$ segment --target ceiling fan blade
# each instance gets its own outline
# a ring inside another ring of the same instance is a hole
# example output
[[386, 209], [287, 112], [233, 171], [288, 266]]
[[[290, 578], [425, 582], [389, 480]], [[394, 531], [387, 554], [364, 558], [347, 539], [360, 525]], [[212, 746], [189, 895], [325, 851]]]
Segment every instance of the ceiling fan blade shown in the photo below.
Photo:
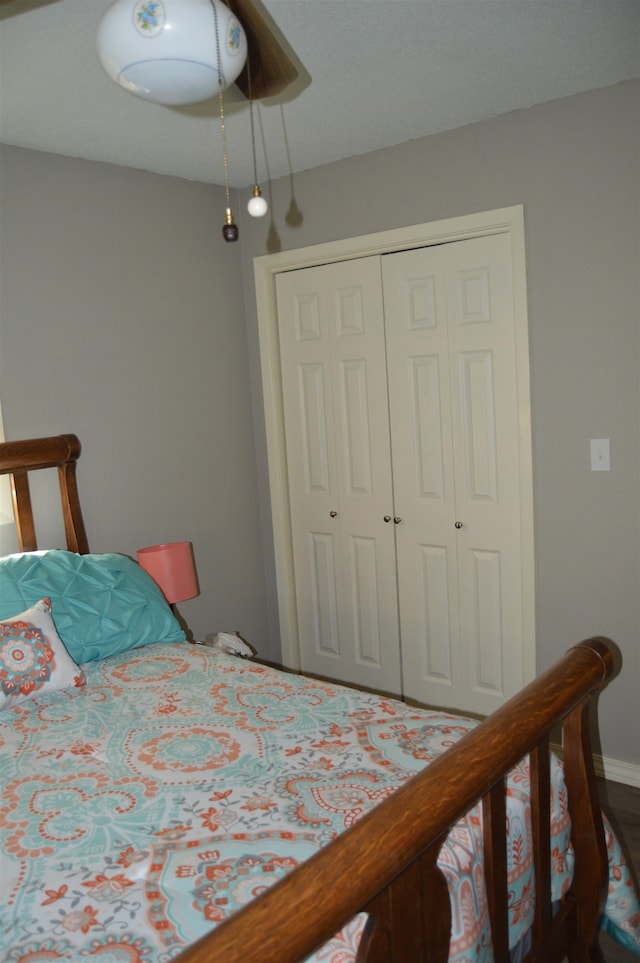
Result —
[[9, 17], [25, 13], [42, 6], [59, 2], [59, 0], [0, 0], [0, 20], [9, 18]]
[[297, 57], [268, 12], [259, 0], [225, 0], [230, 9], [236, 14], [246, 33], [248, 45], [248, 59], [250, 74], [246, 65], [235, 84], [246, 97], [255, 100], [276, 96], [281, 93], [297, 80], [301, 70], [305, 73]]

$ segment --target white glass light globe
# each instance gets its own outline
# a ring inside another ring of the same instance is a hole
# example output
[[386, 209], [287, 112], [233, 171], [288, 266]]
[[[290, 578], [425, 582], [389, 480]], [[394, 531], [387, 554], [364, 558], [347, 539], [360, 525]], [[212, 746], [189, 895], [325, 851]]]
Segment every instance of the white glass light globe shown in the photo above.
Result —
[[[246, 63], [247, 41], [243, 28], [231, 11], [219, 0], [116, 0], [107, 10], [99, 25], [96, 41], [99, 60], [109, 76], [124, 88], [143, 99], [171, 106], [190, 104], [210, 98], [219, 92], [219, 76], [224, 89], [235, 81]], [[217, 46], [220, 52], [220, 66], [217, 62]]]
[[259, 194], [254, 194], [248, 202], [247, 209], [249, 214], [254, 217], [261, 217], [266, 214], [268, 207], [267, 201]]

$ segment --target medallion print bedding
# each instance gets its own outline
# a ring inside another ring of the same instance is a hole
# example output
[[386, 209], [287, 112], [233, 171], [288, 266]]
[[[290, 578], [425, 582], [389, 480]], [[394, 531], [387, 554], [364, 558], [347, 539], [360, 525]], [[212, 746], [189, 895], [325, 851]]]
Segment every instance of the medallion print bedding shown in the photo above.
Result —
[[[475, 725], [473, 720], [414, 709], [396, 701], [287, 674], [186, 642], [154, 645], [83, 664], [86, 686], [51, 692], [0, 713], [0, 750], [2, 763], [0, 896], [4, 906], [0, 950], [7, 963], [64, 959], [117, 959], [135, 963], [164, 963], [337, 835]], [[492, 951], [482, 876], [480, 816], [473, 810], [452, 832], [439, 861], [450, 885], [453, 917], [450, 959], [456, 963], [491, 961]], [[511, 941], [514, 946], [530, 925], [532, 872], [527, 813], [527, 765], [515, 769], [509, 787], [509, 860]], [[613, 834], [607, 834], [612, 879], [606, 917], [609, 930], [631, 946], [638, 941], [638, 908], [626, 865]], [[568, 886], [571, 872], [565, 793], [559, 764], [553, 774], [553, 843], [556, 896]], [[362, 914], [315, 955], [315, 961], [353, 961], [365, 919]]]

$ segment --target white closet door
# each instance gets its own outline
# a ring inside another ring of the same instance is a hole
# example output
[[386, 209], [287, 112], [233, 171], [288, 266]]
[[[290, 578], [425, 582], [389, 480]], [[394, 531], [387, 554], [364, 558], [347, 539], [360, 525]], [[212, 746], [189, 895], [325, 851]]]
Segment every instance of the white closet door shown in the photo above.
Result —
[[433, 247], [383, 256], [383, 270], [390, 414], [394, 465], [395, 508], [400, 521], [396, 526], [397, 561], [405, 694], [434, 705], [451, 705], [453, 686], [461, 684], [463, 655], [460, 641], [454, 469], [449, 346], [446, 318], [446, 282], [442, 272], [441, 247]]
[[403, 520], [396, 526], [404, 695], [432, 704], [488, 714], [524, 684], [520, 508], [518, 404], [509, 237], [502, 234], [383, 256], [388, 375], [396, 514]]
[[401, 692], [401, 681], [393, 522], [384, 521], [393, 511], [380, 260], [376, 257], [309, 268], [277, 276], [277, 294], [299, 640], [303, 670], [395, 693]]

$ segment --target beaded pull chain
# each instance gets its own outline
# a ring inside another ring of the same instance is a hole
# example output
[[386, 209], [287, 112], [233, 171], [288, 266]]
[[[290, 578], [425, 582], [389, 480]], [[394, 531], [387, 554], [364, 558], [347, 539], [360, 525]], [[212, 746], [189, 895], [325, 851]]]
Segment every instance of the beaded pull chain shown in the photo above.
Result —
[[212, 0], [211, 5], [214, 13], [219, 92], [219, 103], [220, 121], [223, 150], [223, 160], [226, 202], [225, 222], [222, 229], [223, 238], [227, 242], [236, 242], [239, 235], [239, 229], [235, 223], [233, 214], [230, 204], [230, 194], [227, 147], [224, 110], [223, 83], [220, 66], [221, 62], [220, 51], [220, 42], [217, 9]]
[[247, 72], [249, 99], [251, 138], [252, 149], [254, 180], [254, 184], [252, 196], [248, 202], [247, 207], [248, 213], [254, 217], [262, 217], [267, 212], [268, 206], [267, 202], [262, 196], [260, 188], [258, 184], [257, 171], [256, 149], [253, 108], [253, 99], [251, 87], [251, 78], [250, 59], [247, 55]]

